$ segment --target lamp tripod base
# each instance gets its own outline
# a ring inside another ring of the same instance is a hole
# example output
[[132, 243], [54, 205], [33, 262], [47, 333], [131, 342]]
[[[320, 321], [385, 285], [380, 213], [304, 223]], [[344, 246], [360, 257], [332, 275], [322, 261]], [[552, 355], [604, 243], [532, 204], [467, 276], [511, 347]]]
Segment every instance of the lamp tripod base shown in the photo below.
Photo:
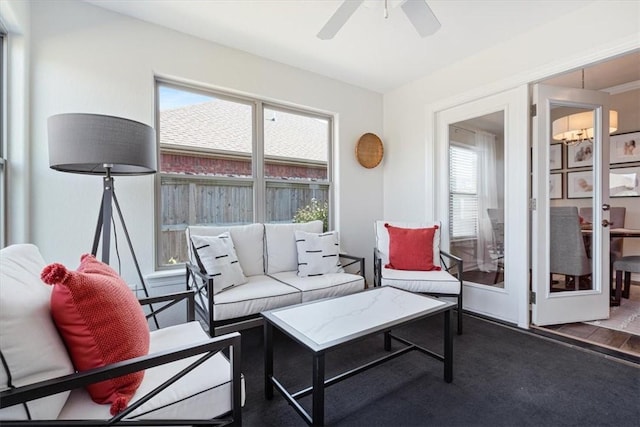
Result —
[[[103, 194], [95, 233], [91, 253], [96, 256], [101, 236], [102, 238], [102, 262], [109, 264], [111, 236], [111, 229], [112, 207], [115, 206], [132, 257], [145, 297], [150, 296], [139, 265], [120, 207], [119, 203], [114, 190], [114, 180], [108, 168], [107, 173], [103, 180]], [[152, 315], [156, 328], [159, 328], [159, 324], [155, 314]], [[153, 307], [150, 306], [151, 310], [153, 314]]]

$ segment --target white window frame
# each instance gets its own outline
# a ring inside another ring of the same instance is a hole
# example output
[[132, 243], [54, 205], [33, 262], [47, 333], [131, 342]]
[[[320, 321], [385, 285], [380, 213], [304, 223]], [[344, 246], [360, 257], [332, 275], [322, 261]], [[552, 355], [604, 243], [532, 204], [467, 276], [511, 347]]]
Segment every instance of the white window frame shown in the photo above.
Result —
[[[328, 194], [329, 216], [329, 228], [333, 228], [334, 208], [333, 162], [334, 126], [335, 121], [332, 115], [308, 109], [294, 107], [255, 97], [242, 96], [228, 92], [210, 89], [163, 78], [155, 77], [155, 95], [156, 129], [160, 129], [159, 94], [159, 86], [165, 86], [226, 100], [251, 105], [252, 111], [252, 177], [228, 177], [214, 176], [201, 178], [215, 182], [244, 182], [253, 186], [253, 222], [266, 222], [266, 199], [267, 183], [279, 183], [292, 184], [290, 180], [265, 177], [264, 133], [263, 135], [264, 109], [270, 109], [313, 118], [319, 118], [328, 121], [327, 180], [320, 180], [295, 182], [299, 185], [319, 186], [326, 187]], [[161, 179], [164, 175], [159, 170], [156, 175], [155, 230], [156, 241], [154, 245], [156, 269], [161, 270], [175, 268], [159, 262], [159, 247], [161, 240]], [[158, 169], [160, 168], [160, 156], [161, 150], [160, 133], [157, 131], [157, 147]], [[195, 149], [194, 154], [199, 152]]]
[[0, 79], [0, 247], [6, 246], [7, 240], [6, 232], [7, 228], [7, 205], [6, 201], [7, 195], [6, 193], [7, 187], [6, 183], [7, 179], [7, 137], [8, 133], [7, 128], [7, 103], [8, 99], [7, 95], [8, 53], [8, 42], [7, 33], [0, 23], [0, 68], [1, 72]]

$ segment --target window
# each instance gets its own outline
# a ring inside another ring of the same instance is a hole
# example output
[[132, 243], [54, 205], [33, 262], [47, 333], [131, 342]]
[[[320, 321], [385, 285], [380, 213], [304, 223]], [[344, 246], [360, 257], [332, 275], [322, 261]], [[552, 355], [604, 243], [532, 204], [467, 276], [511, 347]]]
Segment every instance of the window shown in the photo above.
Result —
[[6, 106], [7, 98], [6, 94], [7, 74], [7, 67], [6, 60], [7, 56], [6, 35], [0, 25], [0, 68], [1, 72], [0, 81], [0, 247], [4, 247], [6, 243], [6, 153], [6, 145], [7, 125]]
[[449, 149], [449, 171], [450, 175], [449, 180], [449, 211], [450, 235], [452, 241], [468, 239], [477, 237], [478, 217], [478, 203], [477, 180], [478, 156], [474, 149], [452, 144]]
[[296, 212], [311, 203], [312, 199], [329, 204], [331, 187], [330, 170], [332, 123], [331, 117], [242, 97], [157, 81], [157, 114], [156, 125], [159, 136], [159, 185], [157, 201], [157, 266], [162, 267], [187, 261], [185, 230], [188, 225], [227, 225], [257, 222], [291, 222]]

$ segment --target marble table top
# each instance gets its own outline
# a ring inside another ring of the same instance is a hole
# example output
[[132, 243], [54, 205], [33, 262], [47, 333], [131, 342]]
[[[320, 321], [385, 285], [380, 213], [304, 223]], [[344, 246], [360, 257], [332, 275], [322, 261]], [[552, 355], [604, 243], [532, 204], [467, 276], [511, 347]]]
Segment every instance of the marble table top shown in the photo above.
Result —
[[314, 351], [319, 351], [369, 334], [388, 329], [414, 319], [443, 311], [456, 305], [454, 303], [412, 293], [387, 286], [383, 286], [354, 294], [335, 298], [331, 298], [263, 312], [262, 316]]

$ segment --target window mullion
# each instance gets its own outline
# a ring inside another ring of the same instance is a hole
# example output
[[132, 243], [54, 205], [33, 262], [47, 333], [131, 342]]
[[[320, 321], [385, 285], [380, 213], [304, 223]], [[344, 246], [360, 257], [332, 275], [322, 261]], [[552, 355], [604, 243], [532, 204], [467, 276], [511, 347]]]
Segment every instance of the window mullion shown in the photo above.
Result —
[[253, 106], [254, 115], [253, 142], [253, 153], [252, 157], [253, 163], [254, 187], [254, 220], [257, 222], [265, 222], [266, 214], [266, 199], [265, 192], [266, 192], [264, 164], [264, 104], [260, 101], [256, 101]]

